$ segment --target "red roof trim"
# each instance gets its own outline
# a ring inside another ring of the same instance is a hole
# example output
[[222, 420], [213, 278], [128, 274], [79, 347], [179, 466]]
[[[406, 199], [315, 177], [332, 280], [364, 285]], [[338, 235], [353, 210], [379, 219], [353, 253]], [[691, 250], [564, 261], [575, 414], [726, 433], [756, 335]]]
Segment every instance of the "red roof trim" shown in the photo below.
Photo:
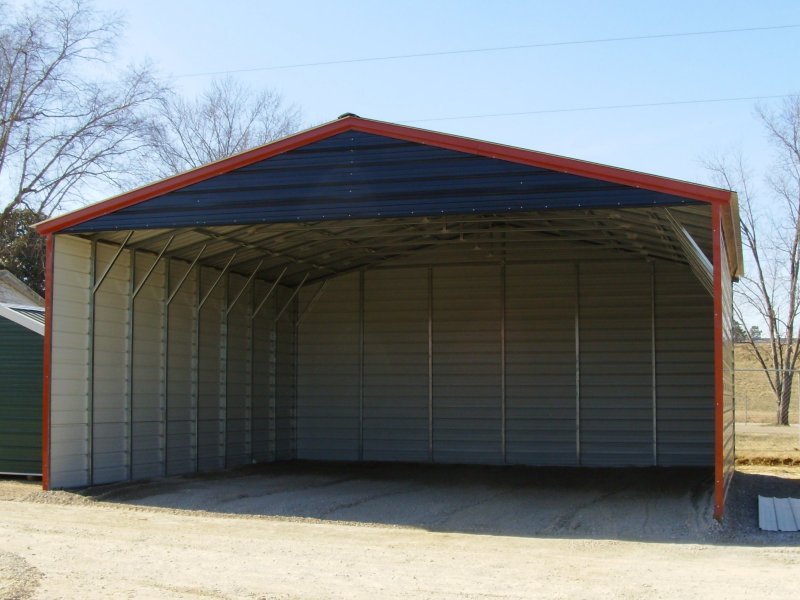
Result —
[[34, 226], [41, 235], [50, 234], [205, 180], [347, 131], [359, 131], [438, 147], [572, 174], [650, 190], [714, 204], [729, 204], [730, 191], [624, 169], [478, 140], [357, 117], [345, 117], [208, 165], [203, 166], [131, 191], [58, 217], [51, 218]]

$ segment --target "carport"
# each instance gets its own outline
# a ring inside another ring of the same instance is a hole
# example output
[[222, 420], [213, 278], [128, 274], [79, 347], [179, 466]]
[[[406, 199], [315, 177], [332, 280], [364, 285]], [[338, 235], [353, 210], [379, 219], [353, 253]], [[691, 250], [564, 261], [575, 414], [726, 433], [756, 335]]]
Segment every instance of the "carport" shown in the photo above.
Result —
[[47, 302], [44, 410], [44, 488], [65, 488], [225, 468], [261, 461], [294, 459], [616, 467], [708, 465], [715, 468], [716, 514], [721, 517], [733, 459], [731, 284], [741, 265], [736, 196], [730, 191], [348, 115], [333, 122], [39, 224], [38, 231], [47, 236]]

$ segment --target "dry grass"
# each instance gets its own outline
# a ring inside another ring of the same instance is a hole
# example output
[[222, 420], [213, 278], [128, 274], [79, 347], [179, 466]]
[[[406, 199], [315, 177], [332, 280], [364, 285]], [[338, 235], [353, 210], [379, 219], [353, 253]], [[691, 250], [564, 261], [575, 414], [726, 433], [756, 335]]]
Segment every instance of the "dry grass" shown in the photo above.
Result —
[[[735, 379], [736, 413], [737, 423], [752, 423], [775, 424], [777, 407], [776, 400], [764, 371], [750, 371], [762, 368], [749, 344], [735, 344], [735, 366], [736, 370]], [[790, 414], [790, 423], [797, 424], [798, 420], [797, 389], [793, 389], [793, 398]], [[800, 379], [795, 379], [796, 387]]]

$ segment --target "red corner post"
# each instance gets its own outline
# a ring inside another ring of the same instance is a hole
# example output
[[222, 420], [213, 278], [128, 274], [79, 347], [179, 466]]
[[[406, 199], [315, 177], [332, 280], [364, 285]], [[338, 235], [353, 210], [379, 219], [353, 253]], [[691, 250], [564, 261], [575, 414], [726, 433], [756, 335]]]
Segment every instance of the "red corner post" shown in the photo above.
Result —
[[53, 279], [54, 257], [54, 235], [46, 235], [46, 260], [45, 283], [45, 322], [44, 343], [43, 374], [42, 431], [42, 486], [44, 490], [48, 490], [50, 486], [50, 400], [51, 378], [51, 357], [53, 314]]
[[715, 426], [714, 445], [715, 450], [714, 469], [714, 516], [717, 520], [721, 520], [724, 514], [726, 479], [724, 460], [724, 377], [723, 356], [724, 350], [723, 337], [724, 333], [723, 322], [722, 289], [722, 245], [721, 241], [722, 231], [722, 207], [715, 203], [712, 208], [713, 283], [714, 343], [714, 422]]

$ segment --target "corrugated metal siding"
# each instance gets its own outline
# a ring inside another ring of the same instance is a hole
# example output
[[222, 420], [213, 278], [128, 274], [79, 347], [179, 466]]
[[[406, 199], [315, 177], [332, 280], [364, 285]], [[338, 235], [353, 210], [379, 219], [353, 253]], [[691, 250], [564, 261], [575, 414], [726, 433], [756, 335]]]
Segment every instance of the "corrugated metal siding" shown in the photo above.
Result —
[[[129, 322], [128, 300], [130, 292], [130, 254], [124, 251], [119, 257], [95, 296], [94, 349], [94, 370], [93, 483], [99, 484], [123, 480], [128, 477], [128, 430], [130, 399], [128, 395], [128, 353], [127, 346]], [[106, 244], [97, 244], [96, 273], [102, 274], [114, 256], [116, 248]]]
[[[506, 462], [511, 464], [613, 466], [684, 465], [709, 465], [713, 430], [707, 348], [712, 342], [710, 299], [686, 267], [660, 261], [655, 266], [641, 259], [611, 262], [509, 264], [505, 269]], [[501, 265], [432, 267], [433, 459], [438, 462], [503, 462], [501, 345], [503, 304]], [[366, 271], [364, 281], [364, 460], [427, 460], [427, 267]], [[335, 279], [300, 326], [301, 445], [307, 450], [316, 434], [322, 447], [314, 458], [352, 458], [358, 449], [359, 297], [357, 277], [349, 276], [331, 296]], [[580, 349], [580, 395], [577, 399], [576, 346]], [[659, 431], [658, 448], [654, 447], [653, 426]], [[654, 395], [653, 357], [657, 362]], [[693, 328], [688, 334], [681, 323]]]
[[724, 234], [720, 231], [720, 261], [722, 296], [722, 356], [723, 413], [722, 417], [723, 423], [722, 437], [723, 441], [723, 459], [725, 486], [729, 485], [734, 470], [735, 458], [735, 433], [734, 374], [733, 319], [733, 304], [730, 268], [728, 261], [727, 245]]
[[[277, 331], [276, 344], [276, 459], [283, 460], [295, 458], [296, 425], [295, 416], [295, 354], [296, 344], [294, 323], [296, 318], [296, 300], [285, 312], [275, 326]], [[291, 296], [291, 290], [280, 286], [276, 291], [276, 310], [281, 310]]]
[[[272, 320], [275, 314], [275, 296], [273, 291], [273, 295], [266, 303], [256, 316], [253, 325], [253, 366], [252, 435], [251, 439], [253, 459], [257, 461], [266, 461], [275, 459], [274, 445], [276, 433], [275, 421], [276, 377], [276, 335]], [[253, 306], [257, 307], [269, 291], [269, 285], [261, 281], [255, 281]]]
[[42, 412], [43, 336], [4, 318], [0, 318], [0, 473], [41, 474]]
[[575, 316], [577, 297], [577, 274], [575, 265], [551, 265], [509, 265], [506, 269], [506, 348], [507, 462], [514, 464], [577, 465], [576, 432], [576, 361]]
[[346, 132], [273, 157], [75, 226], [67, 230], [74, 232], [190, 226], [201, 226], [379, 217], [509, 212], [518, 212], [550, 208], [609, 207], [695, 204], [685, 198], [480, 156], [359, 132]]
[[[194, 406], [196, 349], [195, 340], [195, 330], [197, 326], [196, 312], [198, 299], [197, 270], [195, 267], [188, 275], [169, 307], [167, 406], [168, 421], [167, 474], [171, 475], [193, 472], [195, 468]], [[176, 290], [189, 265], [180, 261], [170, 261], [170, 291]]]
[[[163, 387], [164, 365], [161, 336], [164, 324], [164, 286], [165, 278], [164, 263], [160, 260], [137, 296], [134, 306], [134, 318], [132, 402], [133, 412], [133, 437], [132, 441], [133, 461], [132, 476], [135, 480], [163, 475]], [[136, 257], [136, 285], [140, 282], [153, 264], [154, 256], [138, 253]]]
[[212, 286], [220, 275], [216, 269], [201, 268], [200, 298], [204, 298], [211, 291], [210, 295], [200, 313], [200, 320], [198, 384], [198, 467], [200, 471], [225, 468], [225, 407], [222, 397], [224, 386], [223, 374], [225, 367], [223, 360], [224, 347], [222, 333], [223, 313], [226, 300], [226, 287], [223, 279], [212, 291]]
[[251, 451], [252, 447], [251, 436], [252, 385], [251, 372], [252, 348], [250, 314], [252, 309], [250, 305], [252, 296], [249, 292], [250, 284], [245, 290], [246, 278], [232, 274], [229, 279], [229, 304], [240, 292], [244, 292], [228, 315], [227, 330], [228, 340], [226, 394], [226, 463], [228, 467], [239, 466], [251, 462]]
[[82, 486], [89, 483], [88, 466], [88, 441], [89, 321], [91, 246], [89, 242], [69, 236], [55, 236], [52, 308], [52, 334], [50, 412], [50, 483], [53, 488]]
[[684, 465], [709, 465], [713, 463], [714, 451], [713, 435], [714, 429], [714, 409], [712, 399], [714, 394], [713, 367], [713, 303], [711, 297], [689, 270], [684, 266], [659, 261], [656, 265], [656, 297], [655, 308], [657, 371], [657, 416], [658, 464], [663, 466]]
[[368, 460], [425, 461], [429, 456], [428, 401], [428, 268], [367, 271], [364, 276], [364, 384], [363, 459]]
[[[305, 314], [299, 330], [300, 343], [297, 412], [297, 459], [357, 460], [359, 456], [359, 283], [358, 273], [332, 280], [323, 292], [323, 296]], [[317, 290], [313, 287], [301, 292], [299, 305], [301, 312]]]
[[579, 274], [580, 410], [580, 432], [581, 464], [587, 466], [643, 466], [652, 464], [652, 379], [651, 266], [643, 261], [620, 264], [594, 264], [581, 266]]
[[501, 314], [500, 271], [498, 267], [434, 267], [433, 272], [433, 455], [436, 462], [491, 463], [502, 463], [501, 428]]

